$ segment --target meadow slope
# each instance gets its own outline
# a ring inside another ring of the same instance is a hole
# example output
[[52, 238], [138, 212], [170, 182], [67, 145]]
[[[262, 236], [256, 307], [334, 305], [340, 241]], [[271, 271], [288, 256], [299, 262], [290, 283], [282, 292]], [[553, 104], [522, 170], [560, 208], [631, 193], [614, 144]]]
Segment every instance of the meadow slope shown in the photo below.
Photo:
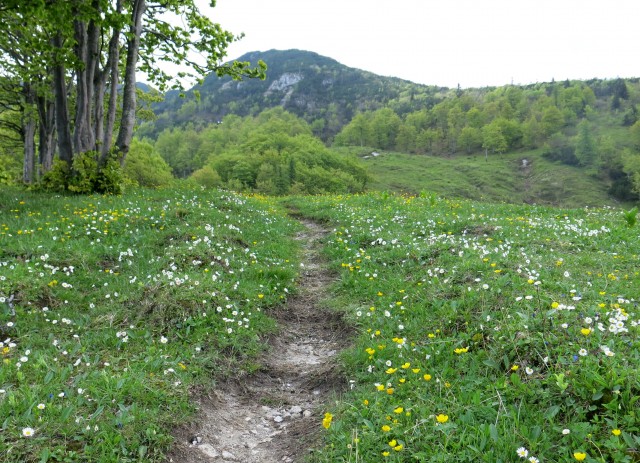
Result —
[[278, 321], [269, 315], [298, 291], [303, 244], [294, 239], [303, 226], [288, 216], [286, 210], [322, 223], [330, 232], [323, 240], [328, 270], [337, 276], [329, 303], [354, 329], [353, 347], [340, 355], [340, 371], [351, 388], [336, 404], [318, 412], [315, 419], [323, 438], [310, 455], [313, 462], [579, 462], [640, 462], [640, 344], [638, 337], [640, 228], [627, 222], [621, 210], [610, 208], [565, 209], [445, 200], [434, 194], [407, 197], [383, 193], [348, 196], [289, 197], [278, 200], [205, 190], [133, 191], [119, 197], [70, 197], [1, 189], [0, 194], [0, 319], [2, 366], [0, 373], [0, 450], [8, 462], [103, 461], [164, 461], [178, 425], [195, 419], [191, 394], [212, 390], [229, 377], [243, 378], [260, 370], [264, 340], [278, 331]]
[[328, 411], [333, 417], [327, 425], [327, 445], [316, 454], [321, 462], [511, 462], [523, 459], [529, 463], [583, 461], [616, 462], [640, 461], [640, 390], [638, 324], [640, 228], [630, 227], [620, 210], [588, 208], [565, 210], [543, 207], [500, 205], [444, 200], [432, 195], [422, 198], [381, 194], [363, 196], [298, 198], [290, 201], [304, 213], [335, 227], [326, 251], [334, 266], [342, 271], [335, 304], [358, 329], [359, 335], [351, 352], [343, 357], [352, 390], [339, 407]]
[[94, 462], [163, 461], [177, 428], [194, 417], [195, 405], [188, 393], [213, 388], [219, 379], [249, 374], [259, 368], [258, 357], [265, 347], [262, 338], [276, 332], [276, 321], [265, 313], [269, 307], [279, 306], [295, 293], [300, 248], [293, 236], [302, 226], [266, 199], [244, 197], [232, 193], [195, 190], [135, 191], [123, 196], [64, 196], [30, 193], [15, 189], [1, 189], [0, 194], [0, 347], [3, 361], [0, 373], [0, 415], [2, 419], [0, 450], [5, 462], [89, 461]]

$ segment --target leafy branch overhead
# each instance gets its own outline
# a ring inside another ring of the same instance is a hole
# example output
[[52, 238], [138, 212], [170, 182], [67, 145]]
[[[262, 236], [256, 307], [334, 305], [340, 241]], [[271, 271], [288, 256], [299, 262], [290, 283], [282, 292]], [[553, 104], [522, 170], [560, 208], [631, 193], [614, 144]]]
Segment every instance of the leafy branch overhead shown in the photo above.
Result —
[[[131, 142], [136, 121], [136, 76], [140, 71], [161, 89], [181, 87], [183, 77], [200, 78], [212, 72], [238, 79], [255, 77], [265, 79], [266, 63], [260, 62], [254, 67], [248, 62], [223, 64], [228, 45], [239, 38], [212, 21], [201, 13], [195, 1], [99, 0], [74, 0], [65, 2], [7, 1], [0, 10], [0, 19], [6, 27], [6, 33], [0, 37], [0, 52], [3, 58], [0, 71], [5, 78], [19, 83], [24, 112], [22, 131], [31, 142], [25, 141], [25, 182], [33, 181], [35, 160], [35, 134], [39, 130], [46, 142], [39, 142], [43, 170], [49, 171], [57, 154], [59, 168], [68, 172], [62, 177], [73, 176], [73, 161], [83, 153], [94, 152], [99, 170], [109, 162], [124, 164]], [[172, 75], [162, 69], [162, 63], [170, 63], [191, 69]], [[29, 114], [29, 108], [38, 108]]]

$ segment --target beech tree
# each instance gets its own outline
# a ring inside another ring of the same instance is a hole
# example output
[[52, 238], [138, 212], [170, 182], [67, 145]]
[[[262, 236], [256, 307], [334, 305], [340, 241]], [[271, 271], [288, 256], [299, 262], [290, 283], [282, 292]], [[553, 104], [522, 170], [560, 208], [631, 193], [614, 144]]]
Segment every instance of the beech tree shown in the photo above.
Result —
[[575, 154], [581, 166], [587, 166], [591, 165], [596, 161], [597, 151], [596, 141], [591, 134], [593, 129], [587, 120], [583, 120], [577, 125], [578, 132], [575, 138]]
[[[228, 45], [240, 38], [223, 29], [200, 12], [194, 0], [51, 0], [44, 2], [37, 0], [8, 0], [0, 8], [0, 18], [8, 34], [0, 38], [0, 53], [3, 59], [0, 72], [21, 82], [26, 106], [36, 106], [39, 97], [43, 100], [37, 111], [39, 126], [49, 130], [55, 125], [58, 158], [66, 163], [68, 172], [73, 173], [74, 159], [89, 153], [100, 170], [111, 157], [123, 165], [130, 147], [136, 119], [136, 74], [141, 71], [161, 90], [180, 87], [182, 78], [203, 76], [211, 72], [239, 79], [246, 77], [265, 78], [266, 65], [261, 61], [253, 68], [249, 62], [222, 63]], [[163, 70], [163, 63], [187, 65], [192, 70], [172, 75]], [[198, 56], [201, 62], [191, 57]]]

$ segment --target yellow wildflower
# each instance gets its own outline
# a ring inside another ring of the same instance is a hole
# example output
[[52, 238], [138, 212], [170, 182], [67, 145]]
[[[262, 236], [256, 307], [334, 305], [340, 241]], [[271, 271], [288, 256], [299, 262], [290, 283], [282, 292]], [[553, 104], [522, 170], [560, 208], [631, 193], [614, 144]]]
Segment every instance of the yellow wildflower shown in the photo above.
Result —
[[322, 425], [325, 429], [329, 429], [329, 428], [331, 425], [332, 420], [333, 416], [331, 413], [327, 412], [327, 414], [326, 412], [322, 421]]

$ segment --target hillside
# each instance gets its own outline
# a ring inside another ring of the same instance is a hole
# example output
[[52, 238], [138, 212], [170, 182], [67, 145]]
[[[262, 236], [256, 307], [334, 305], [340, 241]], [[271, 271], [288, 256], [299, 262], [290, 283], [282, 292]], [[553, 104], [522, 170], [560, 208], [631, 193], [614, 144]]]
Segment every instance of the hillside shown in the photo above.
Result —
[[482, 155], [459, 155], [454, 158], [444, 158], [436, 156], [419, 156], [393, 152], [382, 152], [376, 157], [368, 156], [364, 161], [371, 178], [369, 189], [400, 192], [414, 195], [435, 194], [450, 198], [464, 198], [481, 201], [549, 205], [566, 207], [601, 206], [626, 206], [628, 205], [608, 195], [609, 184], [583, 168], [551, 161], [542, 156], [540, 150], [518, 153], [507, 153], [486, 158]]
[[[260, 148], [244, 146], [252, 134], [235, 130], [238, 118], [254, 118], [241, 124], [257, 129], [276, 107], [282, 117], [296, 126], [307, 124], [304, 132], [317, 138], [332, 149], [362, 156], [373, 151], [403, 154], [367, 161], [373, 179], [368, 188], [417, 193], [426, 190], [451, 197], [482, 198], [486, 200], [572, 206], [634, 203], [640, 196], [640, 123], [639, 118], [640, 80], [636, 78], [604, 80], [545, 82], [519, 86], [509, 85], [497, 88], [451, 89], [421, 85], [344, 66], [332, 59], [301, 50], [249, 52], [239, 59], [254, 62], [264, 59], [269, 67], [266, 80], [234, 81], [212, 75], [182, 96], [170, 91], [164, 101], [152, 105], [158, 119], [142, 124], [137, 135], [155, 141], [155, 148], [178, 177], [186, 177], [208, 165], [228, 188], [237, 189], [219, 162], [212, 160], [233, 148], [233, 157], [265, 156], [267, 145], [260, 141]], [[272, 166], [275, 172], [286, 172], [289, 154], [283, 157], [283, 142], [271, 127], [269, 148], [283, 158]], [[237, 173], [244, 188], [256, 189], [260, 162], [253, 162], [252, 174]], [[289, 191], [274, 187], [266, 190]]]
[[559, 209], [540, 206], [511, 205], [376, 193], [274, 197], [197, 188], [132, 189], [121, 195], [64, 195], [0, 187], [0, 414], [3, 418], [0, 451], [5, 463], [101, 462], [138, 463], [228, 461], [248, 463], [305, 462], [314, 463], [355, 462], [352, 449], [359, 451], [358, 462], [590, 462], [633, 463], [640, 452], [640, 431], [637, 414], [640, 391], [640, 313], [638, 309], [640, 230], [634, 215], [612, 208]]
[[251, 52], [240, 57], [237, 61], [265, 61], [269, 67], [265, 81], [250, 79], [239, 82], [212, 74], [206, 77], [202, 83], [185, 92], [183, 99], [177, 91], [168, 92], [164, 101], [152, 106], [158, 118], [154, 124], [142, 128], [141, 134], [154, 136], [165, 128], [193, 123], [197, 126], [219, 122], [227, 113], [242, 116], [255, 115], [264, 110], [279, 106], [309, 122], [314, 128], [314, 133], [325, 140], [331, 139], [357, 112], [389, 107], [401, 113], [432, 105], [442, 100], [449, 89], [440, 87], [427, 86], [392, 77], [385, 77], [343, 65], [332, 59], [309, 51], [293, 50], [272, 50], [264, 52]]

